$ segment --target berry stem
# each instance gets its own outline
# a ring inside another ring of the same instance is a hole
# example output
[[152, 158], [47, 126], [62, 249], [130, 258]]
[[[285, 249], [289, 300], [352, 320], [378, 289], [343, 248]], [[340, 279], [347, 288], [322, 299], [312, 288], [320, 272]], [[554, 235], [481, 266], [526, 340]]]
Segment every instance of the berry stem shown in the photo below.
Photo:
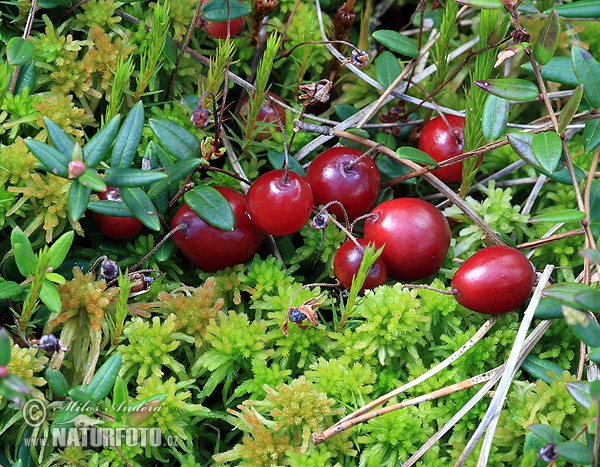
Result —
[[142, 259], [132, 266], [129, 272], [134, 272], [158, 250], [172, 235], [181, 230], [187, 228], [187, 225], [183, 223], [179, 224], [170, 231], [152, 248], [150, 252], [145, 255]]
[[384, 146], [384, 144], [382, 143], [378, 143], [377, 145], [372, 147], [360, 156], [343, 167], [344, 170], [347, 171], [351, 170], [354, 166], [362, 160], [367, 157], [371, 157], [374, 153], [376, 156], [378, 152], [380, 147]]

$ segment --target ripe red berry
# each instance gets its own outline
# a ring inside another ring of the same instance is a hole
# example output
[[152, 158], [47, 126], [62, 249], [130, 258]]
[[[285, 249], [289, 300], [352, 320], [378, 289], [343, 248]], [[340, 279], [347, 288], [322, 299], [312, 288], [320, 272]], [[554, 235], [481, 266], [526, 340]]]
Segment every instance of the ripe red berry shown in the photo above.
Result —
[[470, 309], [481, 313], [492, 314], [506, 313], [516, 309], [523, 305], [529, 296], [535, 281], [535, 272], [532, 264], [520, 251], [507, 246], [490, 246], [479, 251], [472, 256], [459, 267], [451, 282], [454, 295], [458, 303]]
[[264, 232], [270, 234], [278, 236], [287, 235], [299, 231], [307, 222], [311, 214], [313, 203], [313, 195], [310, 185], [297, 173], [283, 169], [268, 172], [260, 176], [251, 186], [246, 197], [247, 210], [253, 223]]
[[[438, 162], [442, 162], [463, 152], [463, 126], [465, 119], [461, 116], [445, 115], [452, 132], [441, 117], [436, 117], [430, 120], [422, 129], [419, 141], [419, 149], [426, 153]], [[431, 172], [445, 183], [462, 181], [462, 170], [463, 164], [460, 162]]]
[[258, 251], [264, 239], [264, 234], [251, 222], [247, 213], [244, 195], [232, 189], [224, 187], [215, 187], [227, 200], [232, 208], [234, 216], [234, 229], [230, 231], [220, 229], [209, 224], [192, 211], [188, 205], [184, 203], [172, 219], [171, 229], [182, 223], [186, 225], [186, 228], [175, 233], [173, 237], [175, 243], [192, 264], [206, 272], [212, 272], [241, 263], [249, 261]]
[[[139, 232], [143, 227], [142, 222], [134, 217], [123, 217], [109, 216], [94, 212], [92, 214], [99, 229], [106, 237], [114, 239], [123, 239], [131, 237]], [[107, 187], [107, 190], [98, 194], [99, 200], [106, 200], [123, 202], [118, 188], [112, 187]]]
[[[350, 221], [368, 212], [376, 202], [380, 187], [380, 173], [375, 163], [368, 157], [364, 157], [357, 162], [356, 161], [362, 154], [361, 150], [344, 147], [335, 147], [325, 151], [317, 156], [310, 164], [307, 170], [306, 179], [313, 191], [315, 205], [323, 205], [335, 200], [343, 205]], [[327, 208], [329, 212], [336, 215], [337, 220], [344, 220], [340, 207], [334, 204]]]
[[387, 267], [389, 276], [400, 281], [412, 281], [425, 278], [437, 272], [444, 262], [451, 238], [450, 228], [446, 219], [440, 211], [432, 205], [419, 199], [411, 198], [398, 198], [383, 202], [371, 211], [372, 217], [366, 219], [364, 226], [364, 238], [369, 242], [373, 242], [377, 248], [384, 247], [381, 257]]
[[[286, 118], [285, 115], [285, 109], [274, 101], [270, 101], [265, 98], [258, 112], [256, 119], [257, 122], [262, 122], [274, 125], [279, 129], [277, 115], [281, 121], [281, 124], [285, 127]], [[249, 113], [249, 97], [246, 97], [242, 102], [238, 114], [240, 119], [244, 122], [246, 121]], [[255, 135], [255, 141], [262, 141], [272, 136], [271, 133], [266, 128]], [[271, 92], [266, 93], [276, 100], [283, 101], [279, 96]]]
[[[353, 241], [348, 240], [340, 246], [334, 257], [333, 265], [335, 275], [341, 285], [348, 289], [351, 287], [353, 278], [358, 272], [364, 253]], [[363, 293], [366, 290], [372, 289], [385, 283], [387, 279], [387, 268], [380, 255], [376, 260], [368, 274], [362, 287], [359, 293]], [[364, 248], [368, 243], [363, 237], [356, 240]]]
[[[219, 22], [212, 22], [204, 20], [203, 28], [208, 35], [213, 38], [218, 39], [223, 39], [227, 38], [227, 21]], [[230, 22], [230, 36], [232, 37], [239, 33], [244, 25], [245, 21], [245, 17], [239, 17], [241, 18], [231, 19]], [[203, 5], [207, 3], [210, 0], [203, 0]]]

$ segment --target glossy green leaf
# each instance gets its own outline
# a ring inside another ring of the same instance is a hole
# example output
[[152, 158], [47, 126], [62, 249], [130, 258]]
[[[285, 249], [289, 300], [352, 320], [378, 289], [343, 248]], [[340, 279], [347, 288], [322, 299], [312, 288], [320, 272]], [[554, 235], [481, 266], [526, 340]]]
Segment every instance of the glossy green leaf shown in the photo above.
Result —
[[163, 171], [146, 170], [131, 168], [111, 168], [106, 170], [104, 177], [105, 184], [116, 187], [137, 187], [146, 186], [156, 182], [167, 178], [167, 174]]
[[401, 158], [415, 162], [421, 164], [429, 166], [437, 166], [438, 164], [433, 158], [426, 153], [416, 148], [408, 146], [404, 146], [396, 149], [396, 154]]
[[56, 284], [62, 285], [66, 283], [66, 279], [64, 277], [57, 273], [51, 272], [45, 272], [45, 277], [50, 281]]
[[76, 221], [80, 219], [86, 211], [88, 202], [92, 191], [91, 188], [85, 186], [75, 179], [72, 183], [68, 193], [67, 206], [68, 215], [70, 219]]
[[586, 152], [592, 152], [600, 143], [600, 119], [595, 119], [593, 120], [588, 120], [585, 124], [583, 135], [584, 148]]
[[100, 200], [96, 201], [90, 201], [87, 208], [94, 212], [108, 216], [121, 217], [133, 217], [134, 215], [125, 203], [117, 201], [105, 200]]
[[548, 14], [553, 10], [556, 10], [560, 16], [567, 18], [600, 18], [600, 2], [597, 0], [579, 0], [571, 3], [559, 5], [548, 9], [543, 13]]
[[48, 136], [54, 147], [60, 152], [65, 155], [70, 155], [72, 154], [75, 143], [67, 133], [57, 124], [53, 120], [48, 117], [44, 117], [44, 124], [48, 134]]
[[585, 249], [580, 251], [579, 252], [580, 256], [587, 259], [591, 261], [597, 265], [600, 265], [600, 251], [596, 249]]
[[538, 162], [535, 157], [532, 147], [534, 135], [532, 133], [518, 132], [508, 133], [507, 138], [510, 145], [520, 158], [533, 167], [541, 169]]
[[[576, 300], [576, 296], [594, 289], [587, 285], [581, 283], [569, 282], [565, 282], [563, 283], [553, 284], [545, 288], [543, 292], [544, 297], [548, 297], [561, 302], [570, 306], [577, 307], [579, 306]], [[561, 310], [561, 317], [562, 315], [562, 308]]]
[[23, 287], [17, 283], [13, 281], [0, 281], [0, 300], [13, 299], [19, 296], [23, 291]]
[[133, 106], [127, 115], [117, 135], [112, 149], [111, 164], [111, 168], [129, 168], [136, 154], [142, 135], [144, 120], [144, 109], [142, 101], [140, 101]]
[[230, 231], [234, 229], [235, 221], [233, 211], [230, 204], [223, 195], [214, 188], [204, 185], [199, 185], [184, 194], [184, 199], [186, 203], [195, 213], [208, 223], [217, 228]]
[[[79, 414], [84, 413], [84, 410], [80, 409], [83, 407], [93, 407], [97, 404], [92, 398], [92, 397], [82, 386], [70, 387], [68, 394], [71, 399], [79, 405], [78, 410], [72, 410], [68, 412], [74, 413], [73, 414], [72, 418]], [[61, 423], [60, 427], [69, 427], [62, 423]], [[54, 423], [58, 422], [56, 419]]]
[[26, 139], [25, 144], [32, 153], [40, 162], [45, 170], [64, 178], [67, 178], [68, 174], [68, 165], [71, 160], [71, 157], [64, 154], [52, 147], [39, 141], [31, 139]]
[[600, 108], [600, 65], [588, 51], [578, 46], [573, 46], [571, 52], [571, 57], [574, 71], [579, 83], [584, 86], [584, 94], [589, 104], [594, 108]]
[[600, 380], [592, 380], [590, 386], [590, 394], [594, 402], [600, 402]]
[[104, 192], [107, 188], [107, 183], [103, 178], [99, 176], [96, 170], [87, 168], [83, 173], [77, 180], [80, 183], [84, 186], [96, 192]]
[[95, 403], [99, 402], [109, 394], [113, 387], [122, 363], [122, 357], [120, 353], [116, 352], [108, 358], [101, 367], [97, 370], [89, 384], [85, 386], [85, 391]]
[[589, 358], [592, 362], [596, 363], [600, 363], [600, 347], [596, 347], [598, 348], [590, 348], [589, 354]]
[[556, 446], [556, 451], [561, 459], [580, 465], [588, 465], [593, 463], [593, 449], [591, 445], [586, 445], [578, 441], [567, 441]]
[[548, 384], [551, 384], [553, 380], [561, 377], [565, 370], [559, 365], [555, 363], [538, 357], [533, 355], [528, 355], [524, 361], [521, 368], [534, 378], [542, 380]]
[[[268, 158], [271, 165], [275, 170], [280, 169], [284, 167], [285, 156], [283, 152], [270, 148], [268, 151]], [[304, 177], [306, 173], [304, 169], [300, 163], [294, 157], [288, 157], [288, 166], [290, 170]]]
[[160, 219], [159, 219], [155, 208], [147, 194], [140, 187], [124, 187], [119, 190], [123, 201], [131, 211], [144, 225], [152, 230], [156, 231], [160, 231]]
[[66, 257], [68, 253], [74, 239], [74, 231], [69, 231], [60, 236], [51, 246], [49, 249], [49, 253], [50, 259], [49, 265], [52, 269], [56, 269], [62, 264]]
[[47, 382], [49, 387], [53, 393], [56, 397], [61, 398], [65, 397], [68, 393], [69, 389], [69, 385], [66, 379], [63, 374], [59, 371], [51, 368], [47, 368], [45, 372], [45, 378]]
[[11, 246], [12, 246], [16, 264], [19, 271], [24, 277], [27, 277], [35, 274], [37, 267], [37, 263], [38, 261], [31, 244], [28, 238], [20, 228], [14, 228], [11, 233]]
[[509, 113], [509, 101], [490, 93], [486, 98], [484, 103], [482, 119], [482, 131], [485, 138], [490, 141], [495, 141], [505, 134]]
[[528, 80], [518, 79], [500, 78], [502, 79], [479, 80], [474, 82], [476, 85], [485, 91], [489, 93], [505, 99], [517, 101], [530, 101], [538, 99], [539, 91], [536, 85]]
[[535, 134], [532, 141], [532, 150], [535, 158], [538, 162], [540, 167], [547, 172], [551, 173], [556, 170], [560, 161], [562, 154], [562, 141], [559, 135], [554, 130], [541, 133]]
[[584, 291], [574, 296], [574, 301], [580, 306], [577, 308], [582, 308], [588, 310], [596, 312], [600, 311], [600, 291], [593, 289], [589, 289], [591, 290]]
[[83, 148], [83, 160], [88, 168], [94, 168], [107, 157], [113, 144], [119, 128], [120, 122], [120, 116], [117, 115], [104, 125], [87, 143]]
[[62, 302], [58, 291], [55, 284], [46, 278], [45, 278], [40, 291], [40, 299], [48, 308], [52, 313], [57, 313], [61, 311], [62, 307]]
[[13, 37], [8, 42], [6, 47], [7, 61], [14, 66], [22, 66], [29, 62], [33, 59], [35, 52], [35, 47], [32, 42], [26, 40], [21, 37]]
[[542, 213], [532, 217], [529, 220], [530, 223], [546, 223], [573, 222], [583, 220], [585, 217], [585, 213], [576, 209], [557, 209], [553, 208]]
[[527, 14], [537, 14], [540, 12], [539, 11], [531, 0], [523, 0], [523, 1], [519, 3], [518, 10], [520, 13]]
[[496, 10], [503, 9], [504, 5], [501, 0], [455, 0], [460, 4], [472, 7], [477, 9]]
[[114, 384], [113, 389], [112, 406], [116, 409], [114, 413], [117, 422], [123, 422], [128, 411], [129, 403], [129, 396], [128, 392], [127, 383], [123, 378], [117, 377]]
[[375, 69], [375, 75], [379, 83], [386, 88], [392, 84], [401, 73], [401, 67], [398, 58], [388, 51], [384, 51], [379, 54], [374, 63]]
[[6, 366], [9, 364], [12, 346], [12, 342], [9, 333], [5, 327], [0, 327], [0, 366]]
[[558, 443], [562, 441], [562, 437], [560, 433], [554, 428], [548, 425], [542, 424], [530, 424], [528, 427], [531, 432], [542, 441], [546, 444], [547, 443]]
[[559, 42], [560, 24], [558, 13], [554, 9], [546, 18], [543, 22], [541, 29], [533, 45], [533, 55], [535, 59], [539, 64], [544, 65], [548, 63], [552, 58]]
[[[227, 5], [225, 0], [212, 0], [203, 5], [202, 10], [204, 19], [213, 22], [222, 22], [227, 21], [228, 15]], [[247, 5], [241, 2], [234, 0], [230, 0], [229, 4], [230, 6], [230, 19], [236, 19], [247, 15], [251, 12], [251, 8]]]
[[537, 319], [555, 319], [563, 317], [562, 310], [562, 303], [552, 298], [548, 297], [543, 297], [540, 301], [535, 311], [534, 317]]
[[567, 127], [571, 122], [573, 117], [576, 113], [579, 107], [581, 100], [583, 96], [583, 85], [578, 85], [575, 89], [572, 95], [567, 102], [561, 111], [558, 120], [558, 133], [561, 134], [565, 131]]
[[390, 30], [380, 30], [373, 32], [372, 37], [386, 47], [395, 52], [401, 54], [411, 57], [416, 57], [419, 55], [419, 51], [416, 45], [412, 40], [396, 31]]
[[563, 313], [566, 322], [577, 338], [586, 344], [591, 347], [600, 347], [600, 325], [585, 312], [565, 305], [563, 308]]
[[200, 156], [200, 144], [197, 138], [182, 125], [166, 119], [153, 119], [149, 119], [149, 125], [156, 136], [159, 142], [165, 149], [168, 152], [178, 160], [196, 157]]
[[[571, 59], [565, 56], [555, 56], [544, 66], [543, 66], [541, 71], [542, 77], [546, 80], [571, 86], [577, 86], [579, 83], [573, 69], [573, 65]], [[529, 73], [534, 74], [533, 68], [530, 62], [527, 62], [520, 67]]]
[[584, 408], [589, 409], [592, 403], [592, 398], [590, 394], [590, 381], [574, 381], [572, 382], [567, 382], [565, 385], [566, 389], [576, 402], [583, 406]]

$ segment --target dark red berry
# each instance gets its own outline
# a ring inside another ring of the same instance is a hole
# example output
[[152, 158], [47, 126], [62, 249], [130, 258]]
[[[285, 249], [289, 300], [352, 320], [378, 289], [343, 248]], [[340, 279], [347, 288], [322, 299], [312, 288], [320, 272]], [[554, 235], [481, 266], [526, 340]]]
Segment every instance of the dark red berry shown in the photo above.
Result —
[[419, 199], [411, 198], [399, 198], [386, 201], [375, 207], [371, 212], [372, 216], [366, 219], [364, 226], [364, 238], [368, 241], [374, 243], [377, 248], [384, 247], [381, 257], [387, 267], [389, 276], [400, 281], [412, 281], [425, 278], [437, 272], [444, 262], [451, 238], [450, 228], [446, 219], [439, 210], [432, 205]]
[[[285, 115], [285, 109], [281, 106], [277, 104], [275, 100], [269, 101], [266, 97], [258, 112], [256, 119], [257, 122], [263, 122], [272, 125], [279, 130], [278, 116], [283, 127], [285, 127], [286, 118]], [[241, 104], [238, 115], [242, 122], [246, 122], [249, 112], [249, 97], [246, 97]], [[262, 141], [272, 136], [267, 127], [265, 129], [258, 132], [255, 136], [255, 141]], [[271, 92], [266, 93], [276, 100], [283, 101], [279, 96]]]
[[175, 233], [173, 237], [175, 243], [192, 264], [206, 272], [212, 272], [241, 263], [247, 262], [257, 253], [264, 239], [264, 235], [250, 220], [246, 210], [246, 201], [244, 195], [232, 189], [224, 187], [215, 187], [227, 200], [231, 206], [234, 214], [234, 229], [230, 231], [222, 230], [209, 224], [192, 211], [187, 204], [182, 205], [172, 220], [171, 227], [173, 228], [180, 224], [185, 224], [186, 228]]
[[[352, 282], [360, 267], [364, 255], [363, 250], [356, 245], [353, 241], [348, 240], [339, 248], [334, 257], [333, 265], [335, 275], [341, 285], [350, 290]], [[368, 274], [362, 287], [359, 293], [363, 293], [365, 290], [369, 290], [386, 283], [387, 277], [387, 268], [380, 255], [376, 260]], [[368, 243], [363, 237], [356, 240], [362, 247], [366, 247]]]
[[[448, 114], [444, 116], [450, 125], [450, 129], [441, 117], [436, 117], [430, 120], [422, 129], [419, 141], [419, 149], [431, 156], [436, 162], [441, 162], [458, 155], [463, 152], [463, 127], [465, 118]], [[462, 181], [462, 170], [463, 164], [460, 162], [446, 167], [434, 170], [432, 173], [441, 180], [447, 183]]]
[[[109, 216], [94, 212], [93, 211], [92, 215], [100, 231], [107, 237], [114, 239], [123, 239], [131, 237], [138, 233], [143, 227], [142, 222], [134, 217], [123, 217]], [[107, 187], [107, 190], [98, 194], [99, 200], [106, 200], [123, 202], [118, 188], [111, 187]]]
[[516, 309], [523, 305], [529, 296], [535, 281], [535, 272], [532, 264], [522, 253], [515, 249], [507, 246], [490, 246], [477, 252], [461, 265], [456, 272], [451, 282], [454, 295], [458, 303], [474, 311], [489, 314], [497, 314], [506, 313]]
[[246, 197], [247, 210], [253, 223], [262, 231], [269, 234], [279, 236], [291, 234], [300, 230], [307, 222], [311, 214], [313, 203], [313, 197], [311, 188], [304, 178], [294, 172], [281, 169], [268, 172], [260, 176], [251, 186]]
[[[375, 163], [368, 156], [358, 160], [363, 153], [357, 149], [342, 147], [335, 147], [325, 151], [317, 156], [310, 164], [307, 170], [306, 178], [313, 191], [315, 205], [324, 205], [334, 200], [340, 202], [344, 207], [350, 221], [366, 213], [375, 205], [380, 189], [380, 173]], [[341, 209], [335, 204], [327, 208], [330, 213], [335, 215], [338, 220], [344, 219]]]

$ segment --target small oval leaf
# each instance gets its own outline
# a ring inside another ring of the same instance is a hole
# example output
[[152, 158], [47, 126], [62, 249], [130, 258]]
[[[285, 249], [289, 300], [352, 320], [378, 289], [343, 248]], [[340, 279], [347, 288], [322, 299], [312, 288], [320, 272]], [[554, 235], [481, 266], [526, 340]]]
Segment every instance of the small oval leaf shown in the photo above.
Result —
[[130, 167], [137, 152], [137, 149], [142, 135], [144, 120], [144, 108], [141, 100], [131, 108], [120, 129], [116, 137], [112, 151], [111, 162], [111, 167], [115, 168], [120, 167]]
[[84, 391], [89, 395], [92, 401], [96, 403], [99, 402], [109, 394], [115, 382], [122, 363], [122, 356], [120, 353], [116, 352], [107, 359], [101, 367], [97, 370], [89, 384], [84, 387]]
[[[562, 56], [554, 56], [546, 65], [542, 67], [541, 73], [543, 78], [547, 80], [571, 86], [576, 86], [579, 84], [574, 72], [572, 62], [570, 57]], [[529, 73], [534, 74], [533, 67], [529, 61], [520, 67]]]
[[567, 127], [571, 122], [573, 117], [577, 111], [580, 103], [583, 96], [583, 85], [579, 85], [574, 89], [573, 93], [561, 111], [558, 120], [558, 133], [561, 134], [565, 131]]
[[0, 327], [0, 366], [5, 366], [9, 365], [12, 346], [12, 342], [9, 333], [5, 327]]
[[[283, 168], [285, 163], [285, 157], [284, 153], [276, 150], [271, 147], [268, 151], [268, 158], [270, 163], [273, 168], [277, 170]], [[288, 165], [290, 170], [304, 177], [306, 176], [306, 172], [300, 163], [293, 157], [288, 157]]]
[[74, 231], [69, 231], [59, 237], [52, 245], [49, 250], [49, 265], [52, 269], [56, 269], [62, 264], [66, 257], [74, 239]]
[[534, 316], [537, 319], [553, 319], [562, 318], [562, 303], [552, 298], [548, 297], [543, 297], [540, 301], [535, 311]]
[[553, 10], [556, 10], [560, 16], [567, 18], [600, 18], [600, 2], [597, 0], [579, 0], [571, 3], [559, 5], [548, 9], [543, 13], [548, 14]]
[[69, 190], [67, 201], [67, 209], [69, 218], [74, 221], [79, 220], [85, 212], [92, 190], [82, 184], [78, 180], [74, 180]]
[[593, 262], [597, 265], [600, 265], [600, 251], [596, 249], [587, 249], [579, 251], [580, 256], [589, 260]]
[[556, 10], [553, 10], [542, 23], [542, 27], [533, 45], [533, 55], [537, 62], [543, 65], [547, 64], [552, 58], [559, 42], [560, 24], [558, 14]]
[[184, 198], [187, 205], [199, 216], [208, 223], [217, 228], [230, 231], [234, 229], [235, 221], [233, 211], [230, 204], [223, 195], [214, 188], [204, 185], [200, 185], [185, 193]]
[[193, 172], [202, 162], [202, 160], [198, 158], [190, 158], [179, 161], [175, 164], [168, 167], [164, 172], [166, 174], [166, 178], [154, 183], [149, 187], [148, 196], [153, 199], [166, 192], [170, 187], [175, 185], [178, 181], [183, 179]]
[[164, 147], [166, 151], [179, 160], [189, 158], [196, 157], [201, 153], [200, 148], [200, 144], [197, 138], [183, 126], [167, 119], [154, 118], [149, 120], [149, 125], [156, 136], [160, 144]]
[[[543, 293], [544, 297], [549, 297], [554, 300], [559, 301], [570, 306], [577, 307], [578, 305], [575, 297], [579, 294], [592, 290], [590, 286], [581, 283], [569, 282], [553, 284], [544, 289]], [[562, 308], [561, 310], [561, 316], [562, 314]]]
[[69, 386], [67, 381], [63, 374], [59, 371], [51, 368], [47, 368], [45, 372], [45, 378], [47, 382], [49, 387], [55, 396], [59, 398], [63, 398], [67, 395], [69, 390]]
[[558, 443], [562, 441], [562, 437], [558, 431], [552, 427], [548, 425], [542, 424], [531, 424], [528, 428], [538, 438], [545, 443]]
[[379, 83], [386, 88], [392, 84], [401, 73], [401, 67], [397, 57], [388, 51], [384, 51], [379, 54], [374, 63], [375, 69], [375, 75]]
[[89, 188], [94, 191], [99, 192], [105, 191], [107, 188], [105, 181], [98, 174], [94, 169], [86, 169], [81, 176], [79, 176], [77, 180], [84, 186]]
[[490, 141], [495, 141], [505, 134], [509, 113], [509, 101], [492, 94], [490, 94], [486, 97], [483, 109], [482, 122], [482, 130], [485, 138]]
[[563, 313], [566, 322], [577, 338], [590, 347], [600, 347], [600, 325], [585, 312], [568, 306], [563, 306]]
[[517, 101], [530, 101], [538, 99], [539, 91], [536, 85], [529, 81], [521, 79], [510, 79], [497, 79], [481, 80], [475, 81], [476, 85], [485, 91], [502, 98]]
[[600, 143], [600, 119], [596, 119], [592, 120], [588, 120], [585, 124], [584, 130], [583, 134], [584, 146], [586, 152], [592, 152]]
[[437, 166], [438, 164], [431, 156], [424, 152], [416, 148], [408, 146], [404, 146], [396, 149], [396, 154], [401, 158], [405, 159], [421, 164], [429, 166]]
[[7, 61], [14, 66], [22, 66], [29, 62], [33, 59], [35, 52], [35, 46], [30, 42], [20, 37], [13, 37], [8, 41], [6, 50], [7, 56]]
[[[202, 8], [204, 20], [205, 19], [212, 22], [222, 22], [227, 21], [228, 16], [227, 3], [223, 0], [213, 0], [204, 4]], [[250, 7], [243, 3], [235, 0], [230, 0], [229, 4], [230, 10], [230, 19], [236, 19], [247, 15], [252, 11]]]
[[119, 201], [103, 200], [96, 201], [90, 201], [88, 204], [88, 208], [92, 211], [106, 216], [121, 217], [133, 217], [134, 215], [125, 203]]
[[61, 153], [66, 155], [68, 154], [72, 154], [75, 144], [75, 143], [61, 127], [48, 117], [44, 117], [44, 124], [48, 134], [49, 139], [57, 150]]
[[167, 178], [167, 174], [163, 171], [146, 170], [131, 168], [113, 168], [107, 169], [104, 175], [104, 180], [106, 184], [115, 187], [139, 187], [149, 185], [153, 183]]
[[559, 135], [554, 130], [541, 133], [535, 134], [532, 141], [532, 149], [535, 158], [538, 162], [540, 167], [548, 173], [552, 173], [557, 169], [562, 153], [562, 141]]
[[19, 296], [23, 291], [23, 287], [15, 282], [11, 281], [0, 281], [0, 300], [13, 299]]
[[510, 145], [520, 158], [530, 165], [537, 168], [541, 168], [534, 155], [532, 147], [533, 139], [534, 135], [531, 133], [517, 132], [507, 134], [507, 138]]
[[583, 406], [584, 408], [589, 409], [592, 402], [592, 398], [590, 392], [590, 381], [574, 381], [572, 382], [567, 382], [565, 385], [566, 389], [576, 402]]
[[120, 123], [120, 117], [118, 114], [108, 122], [87, 142], [83, 148], [83, 160], [89, 168], [95, 168], [108, 154], [117, 134]]
[[586, 445], [578, 441], [567, 441], [556, 445], [556, 451], [561, 459], [580, 465], [588, 465], [592, 464], [594, 458], [592, 445]]
[[40, 292], [40, 299], [48, 308], [52, 313], [57, 313], [61, 311], [62, 307], [62, 302], [58, 291], [55, 284], [48, 280], [49, 279], [44, 279]]
[[460, 4], [472, 7], [477, 9], [496, 10], [503, 9], [504, 5], [501, 0], [455, 0]]
[[554, 379], [561, 377], [565, 370], [559, 365], [555, 363], [538, 357], [533, 355], [528, 355], [526, 359], [523, 361], [522, 368], [524, 370], [531, 376], [537, 379], [540, 379], [550, 385]]
[[69, 172], [68, 165], [71, 160], [71, 157], [64, 154], [52, 147], [39, 141], [31, 139], [26, 139], [25, 144], [32, 153], [40, 162], [44, 169], [60, 177], [67, 178]]
[[372, 37], [388, 48], [393, 51], [413, 58], [419, 56], [419, 51], [416, 45], [412, 40], [394, 30], [380, 30], [373, 32]]
[[160, 221], [154, 205], [146, 193], [140, 187], [124, 187], [119, 190], [124, 202], [134, 215], [137, 218], [147, 227], [155, 231], [160, 231]]
[[589, 104], [594, 108], [600, 108], [600, 65], [588, 51], [578, 46], [572, 46], [571, 55], [574, 71], [579, 83], [584, 86], [584, 94]]
[[576, 209], [556, 209], [552, 209], [538, 215], [534, 216], [529, 219], [529, 223], [550, 223], [571, 222], [580, 221], [585, 218], [585, 213]]

